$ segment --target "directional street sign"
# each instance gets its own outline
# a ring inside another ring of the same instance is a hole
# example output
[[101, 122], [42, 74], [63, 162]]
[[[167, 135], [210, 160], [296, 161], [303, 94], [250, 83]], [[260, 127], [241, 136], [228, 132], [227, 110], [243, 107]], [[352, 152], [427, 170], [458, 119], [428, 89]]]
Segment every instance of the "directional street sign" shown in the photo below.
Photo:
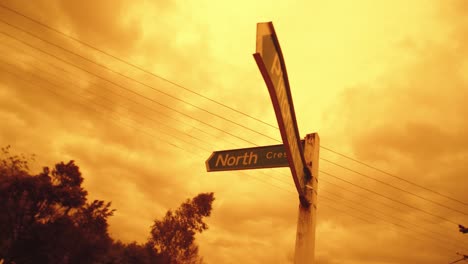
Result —
[[300, 200], [298, 217], [294, 263], [298, 264], [313, 263], [315, 243], [315, 222], [317, 205], [318, 167], [320, 140], [317, 133], [307, 134], [304, 141], [300, 139], [285, 63], [279, 43], [272, 22], [257, 24], [256, 54], [253, 55], [268, 89], [278, 123], [283, 143], [279, 145], [218, 151], [213, 152], [206, 162], [207, 171], [224, 171], [282, 167], [290, 167], [292, 175]]
[[283, 144], [266, 146], [259, 147], [217, 151], [213, 152], [206, 162], [206, 167], [208, 172], [217, 171], [242, 170], [249, 169], [275, 168], [278, 167], [289, 167], [286, 151]]
[[257, 24], [257, 34], [256, 51], [254, 57], [267, 86], [272, 101], [279, 126], [283, 142], [285, 146], [288, 160], [295, 184], [300, 197], [304, 199], [305, 177], [306, 175], [304, 171], [308, 171], [306, 166], [299, 135], [289, 83], [284, 60], [274, 28], [271, 22]]

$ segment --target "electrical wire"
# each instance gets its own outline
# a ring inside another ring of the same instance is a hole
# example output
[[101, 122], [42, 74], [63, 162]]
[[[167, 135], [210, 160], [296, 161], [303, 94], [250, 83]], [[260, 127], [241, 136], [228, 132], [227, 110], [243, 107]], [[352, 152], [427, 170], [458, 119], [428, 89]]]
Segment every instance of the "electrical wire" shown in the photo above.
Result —
[[345, 169], [361, 176], [375, 181], [379, 183], [390, 187], [397, 190], [413, 196], [426, 201], [437, 205], [455, 212], [468, 216], [468, 213], [459, 210], [445, 205], [435, 201], [429, 199], [414, 193], [408, 191], [388, 183], [360, 172], [357, 171], [346, 167], [334, 162], [327, 159], [321, 158], [321, 160], [325, 161], [334, 165], [341, 168]]
[[[16, 76], [17, 79], [22, 80], [25, 82], [29, 83], [31, 85], [35, 85], [31, 81], [26, 79], [15, 73], [5, 68], [0, 66], [4, 72], [6, 72], [12, 75]], [[155, 137], [166, 143], [174, 147], [176, 147], [182, 150], [186, 150], [175, 144], [169, 141], [159, 138], [161, 137]], [[110, 109], [106, 106], [101, 104], [93, 103], [99, 106], [112, 112], [112, 109]], [[127, 123], [123, 123], [124, 125], [136, 130], [142, 130], [140, 129], [130, 125]], [[52, 87], [56, 87], [57, 86], [49, 81], [42, 79], [42, 81], [49, 83]], [[168, 133], [162, 131], [158, 131], [169, 136], [174, 137], [174, 136]], [[5, 61], [0, 60], [3, 64], [8, 64], [6, 65], [10, 66], [12, 65], [4, 62]], [[79, 94], [75, 93], [77, 95], [76, 96], [87, 99], [86, 98]], [[186, 143], [191, 143], [182, 139], [178, 138], [178, 140], [183, 141]], [[44, 88], [50, 91], [55, 91], [44, 86], [43, 88]], [[32, 76], [37, 79], [39, 78], [36, 76]], [[154, 139], [155, 136], [151, 134], [151, 135]], [[120, 119], [116, 119], [114, 116], [114, 119], [118, 120], [122, 120]], [[143, 130], [144, 133], [148, 133], [146, 132]]]
[[[342, 156], [359, 163], [366, 166], [370, 167], [378, 171], [407, 182], [429, 191], [445, 197], [459, 202], [463, 204], [466, 204], [462, 202], [429, 189], [411, 182], [406, 180], [390, 174], [376, 168], [368, 165], [345, 155], [332, 150], [328, 148], [321, 146], [325, 149], [334, 153]], [[30, 18], [16, 11], [6, 7], [0, 4], [3, 7], [13, 12], [26, 18], [34, 21], [56, 32], [60, 34], [63, 33], [50, 27], [44, 24]], [[152, 75], [159, 78], [160, 76], [155, 75], [133, 64], [128, 65], [135, 67], [144, 72]], [[166, 79], [162, 78], [164, 80], [188, 91], [194, 92], [193, 91], [177, 84]], [[91, 48], [96, 48], [83, 42], [77, 39], [67, 35], [69, 37], [78, 42]], [[128, 63], [122, 60], [115, 56], [113, 56], [101, 50], [97, 50], [120, 61], [124, 63]], [[198, 93], [193, 92], [198, 95], [215, 103], [220, 103], [207, 97], [206, 97]], [[246, 114], [223, 104], [219, 104], [232, 110], [245, 115]], [[256, 120], [265, 124], [270, 125], [264, 122], [249, 115], [246, 115]], [[434, 201], [423, 198], [423, 199], [430, 202], [434, 202]], [[453, 208], [449, 208], [442, 205], [442, 206], [447, 208], [453, 210]], [[440, 202], [436, 204], [441, 205]], [[464, 213], [460, 211], [456, 210], [458, 212]], [[407, 192], [413, 195], [415, 195], [411, 193]], [[420, 196], [416, 196], [420, 198]], [[407, 190], [402, 190], [405, 191]]]
[[[359, 202], [361, 201], [356, 201], [356, 204], [368, 209], [373, 210], [382, 214], [387, 217], [397, 219], [410, 225], [421, 229], [426, 232], [431, 233], [439, 237], [443, 237], [452, 236], [449, 234], [438, 232], [432, 227], [428, 229], [421, 226], [413, 223], [407, 220], [396, 218], [393, 213], [387, 213], [369, 206], [365, 203]], [[401, 208], [395, 207], [389, 204], [379, 200], [377, 200], [354, 191], [350, 189], [324, 179], [323, 174], [319, 179], [319, 183], [326, 183], [334, 186], [339, 188], [343, 190], [347, 193], [351, 193], [357, 196], [364, 198], [365, 200], [374, 202], [382, 205], [389, 208], [401, 212], [405, 212]], [[423, 221], [433, 225], [439, 225], [439, 222], [427, 220], [426, 218], [422, 218]], [[318, 196], [321, 197], [324, 191], [335, 196], [339, 196], [337, 194], [324, 190], [322, 187]], [[462, 241], [459, 238], [451, 237], [456, 240], [456, 242], [464, 244], [466, 246], [468, 242]], [[274, 173], [279, 176], [289, 176], [282, 174], [276, 173], [274, 169], [270, 169], [270, 173]], [[291, 182], [286, 182], [280, 179], [274, 178], [290, 186], [294, 187]], [[452, 243], [450, 239], [447, 243]]]
[[[4, 32], [0, 32], [1, 33], [9, 37], [18, 41], [23, 44], [48, 55], [74, 67], [82, 70], [88, 73], [99, 77], [99, 76], [100, 75], [96, 75], [91, 72], [81, 68], [52, 54], [49, 53], [35, 47], [24, 41], [20, 40], [9, 34]], [[100, 78], [110, 83], [127, 90], [131, 91], [133, 91], [125, 87], [102, 77], [100, 77]], [[242, 140], [246, 141], [248, 141], [235, 135], [232, 135]], [[154, 102], [157, 102], [147, 97], [144, 97]], [[437, 216], [442, 219], [446, 219], [448, 218]], [[223, 130], [226, 133], [231, 134], [233, 134], [228, 132]], [[418, 209], [423, 211], [427, 213], [428, 212], [421, 209]], [[456, 224], [455, 222], [448, 220], [452, 223]], [[256, 145], [255, 143], [251, 142], [250, 141], [251, 144]], [[202, 121], [201, 121], [201, 123], [207, 123]], [[160, 104], [159, 102], [156, 103]], [[433, 215], [435, 214], [430, 214]]]
[[[371, 207], [364, 203], [360, 203], [354, 200], [346, 199], [334, 193], [327, 191], [324, 192], [328, 195], [332, 194], [330, 195], [337, 197], [345, 203], [356, 205], [356, 204], [363, 208], [364, 208], [373, 212], [376, 212], [382, 215], [386, 219], [392, 219], [398, 223], [407, 225], [407, 228], [414, 228], [418, 229], [422, 232], [427, 233], [428, 238], [431, 233], [431, 238], [438, 241], [442, 243], [449, 244], [456, 247], [459, 245], [454, 242], [462, 243], [465, 247], [467, 245], [465, 241], [455, 241], [447, 237], [447, 234], [443, 234], [426, 228], [416, 224], [410, 222], [404, 219], [395, 216], [391, 214], [387, 213], [375, 208]], [[325, 190], [321, 190], [320, 198], [324, 198], [323, 191]], [[375, 214], [369, 214], [373, 216]]]
[[[88, 73], [100, 79], [108, 82], [135, 94], [142, 96], [151, 101], [168, 108], [179, 113], [187, 116], [186, 114], [179, 111], [173, 108], [164, 105], [152, 99], [140, 94], [121, 85], [115, 82], [109, 80], [101, 76], [91, 72], [76, 65], [60, 58], [43, 50], [33, 46], [9, 34], [4, 32], [0, 32], [1, 33], [22, 43], [32, 48], [44, 53], [70, 65]], [[411, 194], [417, 197], [421, 198], [425, 200], [455, 211], [461, 213], [465, 214], [458, 210], [440, 204], [433, 201], [407, 191], [400, 188], [395, 188], [406, 193]], [[253, 145], [258, 146], [258, 145], [248, 140], [239, 137], [229, 132], [222, 130], [225, 133], [235, 137]], [[45, 40], [19, 28], [14, 26], [12, 27], [16, 28], [21, 31], [23, 31], [49, 44], [51, 43]], [[337, 164], [325, 159], [321, 158], [321, 159], [356, 173], [356, 171]], [[194, 119], [208, 126], [213, 127], [213, 126], [205, 122], [194, 118], [190, 116], [189, 117]], [[52, 43], [52, 45], [59, 47], [67, 51], [69, 51], [59, 46]], [[378, 180], [374, 178], [370, 177], [371, 178], [378, 181], [378, 182], [383, 183], [383, 181]], [[11, 26], [10, 24], [5, 22], [0, 19], [0, 21], [6, 24]], [[80, 55], [76, 55], [75, 53], [71, 52], [73, 54], [80, 57], [84, 57]], [[393, 187], [395, 186], [385, 183], [385, 184]], [[141, 83], [137, 79], [136, 82]], [[89, 59], [85, 58], [85, 59], [90, 61]], [[133, 78], [128, 77], [132, 80]]]
[[161, 103], [151, 98], [130, 89], [113, 81], [109, 80], [81, 67], [67, 61], [61, 58], [39, 48], [35, 47], [32, 45], [5, 32], [0, 31], [0, 33], [25, 45], [33, 49], [48, 55], [62, 62], [96, 77], [104, 81], [112, 84], [118, 87], [145, 99], [151, 102], [159, 105], [163, 107], [171, 110], [179, 114], [194, 120], [209, 127], [219, 131], [236, 138], [252, 145], [259, 146], [251, 141], [247, 140], [225, 130], [212, 125], [208, 123], [197, 118], [193, 117], [167, 105]]
[[149, 71], [135, 64], [120, 58], [105, 51], [87, 43], [81, 40], [54, 28], [33, 18], [28, 16], [0, 3], [0, 7], [1, 7], [15, 14], [33, 22], [46, 28], [58, 34], [63, 36], [91, 49], [95, 50], [103, 54], [112, 58], [117, 61], [137, 69], [147, 74], [171, 84], [182, 89], [205, 99], [221, 106], [256, 121], [268, 126], [272, 128], [278, 129], [278, 127], [262, 120], [253, 116], [238, 110], [225, 104], [213, 99], [193, 90], [183, 86], [162, 76]]
[[450, 223], [454, 224], [458, 226], [459, 224], [445, 217], [437, 215], [425, 210], [419, 208], [414, 206], [400, 201], [384, 195], [373, 190], [364, 187], [353, 183], [342, 178], [329, 173], [322, 170], [320, 170], [320, 172], [334, 178], [347, 183], [354, 186], [367, 191], [376, 195], [380, 196], [397, 203], [404, 205], [408, 207], [419, 211]]
[[[116, 118], [112, 116], [113, 117], [111, 117], [114, 122], [119, 123], [130, 128], [145, 134], [153, 138], [156, 138], [169, 145], [184, 151], [191, 152], [177, 145], [172, 142], [162, 139], [146, 131], [136, 127], [132, 126], [127, 123], [121, 122], [121, 120]], [[14, 76], [18, 77], [19, 80], [22, 80], [27, 83], [31, 85], [35, 85], [34, 84], [18, 75], [2, 67], [3, 71], [4, 71]], [[66, 97], [52, 89], [46, 87], [42, 87], [45, 89], [59, 97], [64, 98], [70, 101], [70, 99]], [[71, 100], [72, 102], [73, 102], [86, 108], [90, 108], [90, 107], [80, 102], [75, 100]], [[98, 115], [102, 119], [107, 121], [107, 119]], [[99, 113], [100, 112], [95, 109], [91, 108], [93, 110]]]
[[335, 154], [350, 160], [366, 167], [367, 167], [391, 177], [395, 178], [402, 181], [415, 186], [432, 193], [453, 201], [464, 205], [468, 205], [468, 203], [462, 201], [439, 192], [428, 188], [416, 183], [412, 181], [410, 181], [404, 178], [388, 172], [376, 167], [363, 162], [344, 154], [340, 153], [329, 148], [324, 146], [320, 147]]
[[[148, 106], [121, 94], [114, 91], [114, 90], [102, 85], [100, 85], [95, 82], [91, 80], [88, 82], [97, 88], [101, 88], [114, 95], [126, 100], [130, 101], [136, 105], [144, 107], [152, 112], [170, 119], [189, 127], [192, 129], [210, 136], [217, 138], [217, 136], [183, 121], [156, 109]], [[3, 45], [14, 51], [19, 52], [23, 54], [26, 54], [37, 61], [57, 70], [67, 74], [68, 75], [72, 75], [74, 74], [61, 67], [57, 67], [57, 66], [51, 63], [42, 61], [42, 60], [32, 54], [28, 53], [26, 50], [22, 49], [21, 50], [17, 47], [14, 47], [10, 45], [3, 43]], [[226, 142], [236, 147], [241, 147], [237, 144], [232, 142], [225, 139]], [[37, 67], [35, 68], [39, 71], [44, 71]], [[33, 65], [30, 66], [34, 67]], [[51, 74], [53, 73], [48, 73]]]
[[[171, 94], [170, 94], [143, 82], [114, 70], [109, 67], [70, 50], [63, 47], [47, 40], [31, 32], [10, 23], [0, 18], [0, 22], [27, 34], [48, 44], [80, 58], [91, 63], [103, 68], [112, 73], [122, 77], [138, 84], [160, 93], [168, 97], [181, 102], [192, 107], [228, 122], [247, 130], [265, 137], [278, 142], [282, 142], [277, 139], [261, 132], [250, 128], [244, 125], [208, 110], [189, 102]], [[94, 74], [99, 78], [103, 78], [102, 76]]]
[[[160, 121], [145, 115], [139, 115], [150, 121], [164, 127], [168, 129], [184, 135], [208, 145], [215, 146], [209, 142], [194, 136], [190, 134], [175, 128], [166, 125]], [[57, 84], [45, 79], [34, 73], [29, 74], [39, 80], [41, 80], [48, 83], [54, 87], [57, 87]], [[112, 103], [109, 99], [100, 96], [95, 93], [91, 90], [87, 91], [96, 96], [96, 97], [109, 102]], [[70, 93], [75, 94], [78, 96], [82, 97], [84, 96], [80, 94], [73, 89], [67, 89]], [[28, 65], [33, 69], [38, 72], [45, 72], [41, 69], [33, 65]], [[75, 87], [76, 85], [74, 83], [67, 81], [67, 87]], [[112, 113], [113, 109], [112, 109], [105, 105], [99, 105]], [[14, 68], [14, 65], [7, 62], [1, 59], [0, 58], [0, 62], [4, 63], [11, 67], [12, 65]], [[136, 114], [134, 110], [130, 109], [131, 108], [121, 107], [126, 110], [127, 110]], [[173, 135], [167, 132], [159, 131], [171, 137], [173, 137]], [[210, 152], [210, 150], [203, 148], [205, 147], [198, 147], [202, 149], [207, 152]], [[180, 139], [186, 143], [188, 141]], [[58, 76], [53, 76], [58, 79]], [[48, 73], [52, 75], [54, 74]]]
[[[420, 229], [425, 232], [430, 233], [437, 236], [437, 237], [441, 237], [446, 238], [448, 234], [439, 233], [434, 230], [430, 230], [419, 225], [414, 224], [409, 221], [395, 217], [393, 214], [387, 213], [369, 206], [365, 203], [361, 203], [358, 201], [352, 201], [364, 208], [380, 213], [386, 217], [395, 219], [399, 221]], [[352, 193], [361, 197], [369, 201], [372, 201], [378, 203], [395, 210], [401, 211], [401, 209], [371, 198], [361, 194], [345, 188], [339, 185], [330, 182], [326, 180], [321, 177], [318, 182], [324, 182], [333, 185], [342, 189], [348, 193]], [[323, 196], [323, 192], [339, 197], [339, 195], [326, 190], [321, 189], [319, 196], [321, 199]], [[292, 187], [294, 187], [291, 182], [287, 182], [277, 179], [277, 180], [282, 182]], [[431, 224], [438, 224], [437, 222], [429, 221], [425, 220]], [[457, 240], [458, 243], [462, 243], [466, 245], [466, 242]], [[453, 241], [449, 240], [444, 243], [454, 243]], [[270, 172], [274, 172], [271, 169]]]
[[[445, 249], [450, 250], [456, 249], [459, 247], [455, 247], [457, 246], [451, 248], [447, 247], [446, 243], [438, 239], [421, 232], [411, 229], [401, 224], [389, 221], [385, 218], [380, 217], [366, 212], [357, 207], [347, 205], [346, 207], [353, 209], [353, 210], [377, 219], [390, 225], [406, 230], [408, 230], [415, 233], [431, 239], [441, 243], [440, 245], [444, 247]], [[328, 197], [321, 195], [321, 199], [325, 199], [330, 200], [336, 202]]]
[[[295, 193], [282, 188], [268, 183], [268, 184], [278, 188], [282, 189], [291, 193]], [[170, 144], [172, 145], [178, 147], [176, 145]], [[10, 73], [12, 72], [6, 71]], [[53, 90], [50, 91], [55, 92]], [[184, 150], [183, 148], [182, 150]], [[11, 65], [10, 64], [10, 66], [11, 66]], [[32, 84], [32, 83], [31, 82], [31, 84]], [[49, 90], [50, 90], [50, 89], [49, 88]], [[179, 146], [179, 148], [180, 148], [180, 147]], [[258, 178], [257, 179], [258, 181]], [[394, 223], [393, 222], [393, 224], [394, 224]], [[398, 226], [398, 225], [397, 224], [397, 226]]]
[[[107, 52], [68, 34], [65, 33], [42, 22], [1, 3], [0, 6], [1, 7], [23, 18], [33, 22], [64, 37], [72, 40], [82, 45], [114, 59], [115, 60], [141, 71], [147, 74], [171, 84], [221, 106], [256, 121], [275, 129], [279, 129], [278, 126], [271, 124], [253, 116], [229, 106], [186, 87], [181, 85], [162, 76], [149, 71], [135, 64]], [[464, 205], [468, 205], [468, 203], [462, 201], [428, 188], [399, 176], [388, 172], [381, 169], [358, 160], [348, 155], [343, 154], [332, 149], [322, 145], [321, 148], [340, 156], [389, 176], [393, 177], [410, 184], [448, 199]]]
[[[56, 47], [87, 61], [97, 65], [113, 73], [126, 78], [130, 80], [146, 87], [152, 89], [172, 98], [179, 101], [220, 118], [224, 120], [239, 126], [243, 128], [256, 133], [263, 136], [274, 140], [280, 142], [282, 142], [263, 133], [247, 127], [237, 122], [231, 120], [207, 110], [197, 106], [187, 101], [174, 96], [162, 91], [161, 90], [118, 72], [113, 70], [106, 66], [74, 52], [64, 48], [61, 46], [44, 39], [30, 32], [12, 24], [0, 19], [0, 23], [1, 22], [10, 26], [29, 35], [42, 41], [48, 44]], [[394, 186], [390, 184], [384, 182], [372, 177], [359, 173], [361, 175], [366, 176], [369, 178], [385, 184], [394, 188], [398, 190], [414, 196], [437, 205], [456, 212], [461, 214], [468, 215], [468, 214], [456, 209], [442, 204], [424, 197]], [[77, 67], [99, 78], [110, 82], [117, 86], [119, 85], [101, 76], [90, 72], [79, 67], [75, 65]], [[323, 160], [327, 161], [347, 170], [354, 172], [356, 171], [341, 165], [337, 165], [337, 164], [325, 159], [321, 158]], [[254, 143], [248, 141], [244, 139], [247, 143]], [[21, 40], [14, 38], [21, 42]], [[8, 36], [12, 37], [11, 35]]]

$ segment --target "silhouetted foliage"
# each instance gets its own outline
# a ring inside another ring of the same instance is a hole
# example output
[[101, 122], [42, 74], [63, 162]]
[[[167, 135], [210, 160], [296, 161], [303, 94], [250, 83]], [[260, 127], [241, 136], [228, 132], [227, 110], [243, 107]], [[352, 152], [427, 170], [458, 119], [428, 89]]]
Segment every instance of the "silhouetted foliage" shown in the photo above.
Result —
[[201, 263], [202, 259], [198, 255], [198, 247], [194, 242], [196, 233], [200, 233], [209, 228], [203, 220], [210, 215], [214, 198], [213, 193], [202, 193], [192, 199], [185, 202], [175, 211], [168, 211], [162, 220], [155, 220], [151, 230], [151, 237], [149, 242], [156, 248], [169, 263]]
[[110, 208], [110, 204], [99, 201], [87, 202], [87, 193], [81, 186], [83, 179], [78, 167], [73, 161], [57, 164], [54, 169], [44, 168], [42, 173], [34, 176], [28, 173], [28, 160], [24, 157], [9, 155], [9, 147], [1, 149], [3, 156], [0, 163], [0, 257], [8, 261], [13, 260], [17, 263], [93, 263], [105, 254], [112, 242], [107, 231], [108, 226], [107, 219], [114, 212]]
[[29, 157], [9, 155], [9, 146], [0, 150], [0, 261], [7, 263], [25, 264], [34, 263], [86, 264], [90, 263], [101, 264], [124, 264], [137, 263], [146, 264], [169, 263], [201, 263], [202, 259], [198, 254], [198, 247], [195, 243], [195, 234], [200, 233], [209, 227], [202, 220], [210, 215], [214, 198], [213, 193], [204, 193], [184, 202], [176, 211], [168, 211], [163, 219], [154, 221], [148, 242], [144, 244], [115, 242], [110, 237], [108, 231], [108, 218], [113, 215], [112, 203], [96, 200], [88, 203], [86, 190], [82, 187], [83, 179], [78, 166], [73, 161], [57, 163], [52, 170], [45, 166], [39, 175], [30, 175], [28, 165]]
[[132, 263], [145, 264], [159, 264], [164, 263], [161, 255], [157, 253], [151, 245], [147, 243], [145, 244], [138, 244], [135, 242], [127, 244], [117, 241], [111, 247], [104, 262], [102, 263], [111, 264], [128, 264]]

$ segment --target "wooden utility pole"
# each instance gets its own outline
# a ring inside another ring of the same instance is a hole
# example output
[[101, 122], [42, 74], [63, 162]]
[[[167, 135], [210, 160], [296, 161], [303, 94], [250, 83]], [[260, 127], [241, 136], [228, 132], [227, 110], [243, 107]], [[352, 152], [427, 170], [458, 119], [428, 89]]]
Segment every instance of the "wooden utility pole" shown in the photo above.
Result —
[[306, 161], [307, 169], [311, 172], [311, 176], [305, 183], [304, 188], [305, 198], [309, 203], [300, 202], [299, 207], [296, 238], [295, 253], [294, 263], [298, 264], [309, 263], [313, 263], [314, 261], [316, 220], [317, 200], [318, 174], [318, 166], [320, 142], [317, 132], [312, 134], [308, 134], [305, 139], [304, 156]]

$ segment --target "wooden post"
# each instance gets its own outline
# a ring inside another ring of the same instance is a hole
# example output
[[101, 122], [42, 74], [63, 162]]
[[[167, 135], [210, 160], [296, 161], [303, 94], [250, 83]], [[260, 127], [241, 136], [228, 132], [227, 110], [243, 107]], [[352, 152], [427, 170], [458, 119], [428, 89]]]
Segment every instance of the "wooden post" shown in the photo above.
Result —
[[307, 175], [312, 176], [308, 179], [304, 179], [304, 185], [305, 201], [301, 200], [299, 207], [296, 238], [295, 253], [294, 263], [297, 264], [314, 263], [315, 239], [316, 216], [317, 202], [318, 170], [318, 166], [320, 142], [319, 137], [317, 133], [307, 134], [305, 139], [304, 154], [307, 168], [310, 173], [304, 173]]

